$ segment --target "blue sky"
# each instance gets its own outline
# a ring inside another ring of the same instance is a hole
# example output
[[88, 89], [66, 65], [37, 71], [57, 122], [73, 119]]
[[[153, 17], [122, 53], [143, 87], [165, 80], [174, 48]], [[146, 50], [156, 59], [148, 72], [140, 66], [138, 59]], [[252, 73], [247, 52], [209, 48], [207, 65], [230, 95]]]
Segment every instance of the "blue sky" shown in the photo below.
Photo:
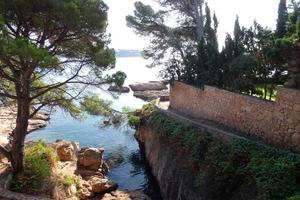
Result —
[[[223, 44], [226, 32], [232, 33], [234, 22], [236, 15], [239, 15], [240, 19], [240, 24], [247, 27], [252, 25], [254, 19], [255, 19], [264, 26], [274, 29], [276, 25], [277, 12], [279, 0], [207, 0], [208, 3], [212, 11], [215, 11], [220, 22], [218, 31], [220, 45], [222, 46]], [[111, 46], [116, 49], [143, 49], [147, 44], [147, 39], [138, 37], [131, 29], [127, 27], [125, 18], [128, 14], [132, 14], [134, 9], [134, 2], [137, 0], [104, 0], [110, 8], [109, 13], [109, 25], [108, 30], [111, 35], [112, 41]], [[143, 3], [151, 5], [156, 9], [159, 8], [153, 0], [141, 0]]]

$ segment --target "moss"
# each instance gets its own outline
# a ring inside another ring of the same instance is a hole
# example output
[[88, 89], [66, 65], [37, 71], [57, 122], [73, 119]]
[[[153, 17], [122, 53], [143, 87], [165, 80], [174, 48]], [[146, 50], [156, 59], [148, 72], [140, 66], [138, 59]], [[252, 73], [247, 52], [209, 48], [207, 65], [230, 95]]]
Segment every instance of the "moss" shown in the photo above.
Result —
[[154, 108], [149, 115], [149, 108], [141, 123], [148, 123], [156, 133], [172, 142], [175, 142], [183, 148], [188, 153], [190, 162], [197, 167], [197, 172], [194, 185], [200, 189], [206, 188], [206, 192], [213, 199], [225, 199], [231, 197], [241, 185], [253, 185], [257, 188], [259, 195], [262, 199], [287, 200], [294, 200], [299, 198], [300, 188], [300, 156], [287, 151], [276, 149], [257, 142], [238, 139], [231, 139], [225, 140], [200, 131], [193, 127], [181, 124], [166, 116]]

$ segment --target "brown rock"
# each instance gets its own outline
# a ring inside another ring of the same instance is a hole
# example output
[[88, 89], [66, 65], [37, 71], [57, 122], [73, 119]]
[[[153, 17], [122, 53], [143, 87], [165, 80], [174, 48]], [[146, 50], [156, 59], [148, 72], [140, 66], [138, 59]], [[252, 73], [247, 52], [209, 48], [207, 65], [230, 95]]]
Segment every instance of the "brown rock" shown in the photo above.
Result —
[[154, 90], [150, 90], [146, 91], [138, 91], [134, 92], [134, 96], [143, 100], [148, 101], [154, 100], [158, 98], [164, 99], [162, 100], [164, 101], [168, 101], [169, 99], [169, 91], [167, 90], [160, 90], [162, 91]]
[[90, 148], [84, 148], [80, 150], [78, 156], [78, 165], [83, 167], [88, 170], [97, 170], [101, 168], [103, 161], [103, 155], [104, 149]]
[[142, 83], [132, 84], [128, 86], [134, 91], [140, 91], [157, 90], [163, 90], [167, 89], [166, 85], [163, 82], [159, 81], [152, 81], [154, 82]]
[[61, 161], [69, 161], [73, 159], [74, 155], [74, 149], [72, 145], [70, 145], [66, 144], [66, 145], [61, 146], [57, 148], [57, 153]]
[[76, 160], [76, 156], [78, 152], [78, 148], [80, 148], [73, 142], [72, 142], [61, 140], [57, 140], [53, 145], [54, 148], [56, 149], [57, 153], [58, 156], [61, 161], [74, 161]]
[[92, 197], [93, 197], [94, 193], [93, 193], [91, 185], [86, 181], [82, 180], [81, 180], [80, 184], [80, 188], [78, 192], [80, 199], [88, 199]]
[[109, 179], [101, 178], [94, 176], [95, 177], [91, 177], [88, 181], [92, 188], [92, 191], [95, 193], [104, 193], [112, 191], [117, 189], [118, 185], [114, 182], [107, 180]]

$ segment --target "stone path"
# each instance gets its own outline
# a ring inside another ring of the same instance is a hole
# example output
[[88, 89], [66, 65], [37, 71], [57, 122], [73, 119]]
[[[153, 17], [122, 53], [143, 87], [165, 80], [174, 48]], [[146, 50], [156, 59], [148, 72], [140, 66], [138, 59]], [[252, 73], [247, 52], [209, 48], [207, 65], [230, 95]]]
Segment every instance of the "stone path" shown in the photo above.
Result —
[[233, 138], [236, 138], [244, 140], [248, 140], [248, 138], [242, 136], [245, 135], [245, 134], [225, 126], [209, 120], [204, 119], [194, 118], [185, 115], [174, 110], [169, 107], [170, 102], [160, 102], [159, 99], [156, 103], [156, 107], [163, 113], [175, 120], [182, 123], [190, 125], [197, 128], [202, 131], [205, 132], [215, 135]]

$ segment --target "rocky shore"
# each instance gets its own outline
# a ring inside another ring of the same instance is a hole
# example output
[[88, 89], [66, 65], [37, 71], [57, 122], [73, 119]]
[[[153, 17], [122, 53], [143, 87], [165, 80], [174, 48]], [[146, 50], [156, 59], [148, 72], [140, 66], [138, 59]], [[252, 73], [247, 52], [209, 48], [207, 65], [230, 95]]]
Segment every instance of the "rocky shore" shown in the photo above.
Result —
[[[17, 113], [16, 108], [17, 107], [11, 106], [7, 107], [0, 107], [0, 145], [6, 145], [8, 142], [8, 137], [11, 132], [12, 132], [16, 125], [16, 117]], [[28, 133], [46, 126], [50, 118], [49, 114], [45, 112], [39, 112], [39, 113], [35, 115], [32, 119], [29, 120]]]
[[[117, 190], [118, 184], [114, 182], [109, 180], [106, 176], [109, 170], [108, 164], [104, 161], [103, 157], [104, 149], [102, 148], [92, 148], [86, 147], [80, 149], [79, 145], [75, 143], [66, 141], [58, 141], [55, 143], [51, 144], [56, 150], [62, 164], [61, 170], [70, 172], [80, 177], [80, 189], [74, 193], [79, 194], [80, 199], [87, 199], [96, 198], [100, 200], [150, 200], [150, 198], [141, 192], [137, 191], [126, 191]], [[67, 166], [74, 166], [71, 169]], [[65, 165], [65, 163], [70, 163], [72, 164]]]
[[[105, 200], [152, 200], [146, 195], [139, 191], [117, 190], [118, 184], [109, 180], [106, 176], [109, 170], [108, 164], [104, 161], [103, 157], [104, 149], [100, 148], [90, 148], [88, 147], [80, 148], [79, 144], [69, 141], [57, 140], [56, 142], [47, 144], [54, 149], [58, 157], [58, 162], [52, 170], [53, 172], [53, 177], [58, 175], [75, 177], [78, 182], [68, 186], [67, 188], [63, 188], [55, 186], [50, 187], [46, 187], [48, 191], [44, 192], [51, 195], [49, 199], [62, 200], [86, 200], [90, 199]], [[8, 188], [12, 176], [4, 176], [0, 172], [0, 190], [0, 199], [4, 198], [9, 199], [24, 199], [24, 196], [33, 199], [46, 199], [38, 196], [31, 196], [24, 194], [9, 191]], [[36, 145], [36, 142], [27, 142], [26, 147]], [[9, 170], [2, 170], [2, 173], [10, 173]], [[8, 169], [10, 165], [6, 164]], [[1, 166], [4, 166], [3, 161]], [[6, 179], [1, 179], [2, 176]], [[42, 189], [41, 194], [44, 193]], [[4, 182], [7, 184], [2, 184]]]
[[159, 98], [163, 99], [164, 101], [168, 101], [169, 99], [170, 93], [165, 83], [161, 81], [150, 81], [152, 82], [144, 83], [138, 83], [129, 85], [129, 86], [134, 92], [134, 96], [143, 100], [147, 101], [151, 101], [156, 99]]
[[[151, 200], [148, 196], [139, 191], [117, 190], [118, 184], [108, 179], [106, 175], [109, 171], [109, 166], [113, 165], [110, 161], [106, 162], [103, 160], [104, 149], [100, 148], [90, 148], [88, 147], [80, 148], [79, 144], [68, 141], [59, 140], [48, 145], [54, 149], [57, 154], [58, 160], [56, 167], [52, 169], [53, 173], [65, 176], [77, 177], [80, 182], [76, 185], [72, 185], [62, 191], [60, 187], [47, 188], [47, 193], [51, 193], [51, 199], [60, 200], [83, 200], [87, 199], [112, 200]], [[10, 174], [10, 165], [5, 158], [0, 156], [0, 199], [46, 199], [41, 197], [18, 193], [8, 190], [10, 181], [12, 177]], [[0, 145], [8, 145], [8, 137], [15, 126], [16, 114], [16, 110], [12, 107], [0, 107], [0, 117], [1, 121], [0, 126]], [[32, 119], [29, 122], [28, 132], [30, 132], [46, 126], [49, 119], [49, 115], [45, 113], [39, 113]], [[35, 142], [28, 142], [25, 147], [30, 146], [35, 144]]]

